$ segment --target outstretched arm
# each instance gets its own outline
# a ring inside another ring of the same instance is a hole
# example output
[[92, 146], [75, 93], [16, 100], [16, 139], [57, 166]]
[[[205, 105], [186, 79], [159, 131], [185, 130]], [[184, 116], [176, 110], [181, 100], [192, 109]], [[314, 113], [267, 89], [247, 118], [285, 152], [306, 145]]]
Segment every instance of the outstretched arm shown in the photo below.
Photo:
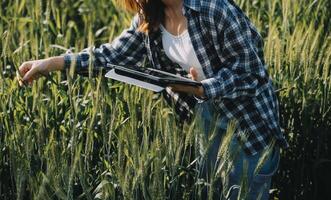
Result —
[[93, 63], [92, 67], [93, 71], [98, 71], [103, 68], [107, 67], [107, 63], [110, 63], [118, 65], [141, 66], [143, 59], [146, 54], [146, 51], [144, 43], [144, 37], [143, 33], [138, 30], [139, 20], [138, 14], [133, 19], [130, 27], [122, 32], [112, 43], [102, 44], [99, 48], [92, 47], [85, 49], [79, 53], [73, 54], [64, 54], [64, 69], [74, 67], [77, 73], [88, 73], [90, 63]]
[[144, 42], [144, 33], [138, 31], [139, 18], [137, 14], [133, 19], [130, 27], [122, 32], [122, 34], [115, 39], [112, 43], [103, 44], [97, 48], [93, 47], [85, 49], [77, 54], [69, 53], [62, 56], [53, 57], [41, 60], [29, 61], [22, 64], [19, 69], [19, 73], [22, 78], [22, 81], [30, 84], [41, 76], [47, 74], [52, 71], [63, 70], [73, 67], [78, 74], [87, 74], [89, 71], [89, 66], [91, 66], [93, 72], [96, 72], [107, 67], [107, 63], [110, 63], [120, 65], [130, 65], [141, 66], [146, 53]]

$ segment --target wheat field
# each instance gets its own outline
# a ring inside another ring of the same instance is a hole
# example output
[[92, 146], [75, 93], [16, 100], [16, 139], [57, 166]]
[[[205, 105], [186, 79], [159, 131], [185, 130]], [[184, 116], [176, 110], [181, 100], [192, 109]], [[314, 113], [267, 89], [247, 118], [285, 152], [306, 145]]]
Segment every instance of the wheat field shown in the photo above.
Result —
[[[41, 78], [30, 87], [19, 87], [16, 78], [16, 71], [22, 62], [63, 54], [69, 49], [77, 52], [89, 46], [110, 42], [129, 25], [132, 15], [116, 5], [116, 0], [2, 0], [0, 13], [0, 199], [199, 199], [203, 187], [209, 188], [209, 192], [213, 193], [211, 184], [198, 179], [196, 169], [198, 153], [196, 147], [198, 132], [195, 123], [180, 125], [171, 109], [159, 95], [142, 89], [106, 79], [100, 73], [97, 77], [76, 75], [69, 71], [52, 73], [49, 79]], [[277, 89], [277, 95], [280, 101], [281, 123], [291, 147], [282, 151], [280, 167], [273, 180], [271, 199], [319, 199], [320, 195], [327, 194], [327, 186], [322, 184], [318, 174], [322, 173], [326, 178], [329, 170], [321, 171], [331, 161], [331, 2], [327, 0], [255, 0], [251, 1], [237, 0], [238, 4], [250, 18], [264, 37], [264, 49], [269, 73]]]

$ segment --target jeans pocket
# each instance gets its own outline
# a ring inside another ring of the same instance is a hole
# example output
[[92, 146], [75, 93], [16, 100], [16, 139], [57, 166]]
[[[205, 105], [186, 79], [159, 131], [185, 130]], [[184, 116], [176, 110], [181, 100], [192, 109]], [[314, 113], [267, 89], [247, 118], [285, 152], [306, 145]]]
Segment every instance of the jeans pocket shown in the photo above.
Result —
[[262, 168], [260, 169], [258, 173], [254, 176], [253, 181], [257, 183], [262, 183], [270, 181], [272, 177], [276, 172], [278, 169], [279, 164], [280, 160], [280, 152], [279, 147], [273, 147], [275, 148], [273, 151], [271, 158], [267, 160], [267, 162], [263, 164]]

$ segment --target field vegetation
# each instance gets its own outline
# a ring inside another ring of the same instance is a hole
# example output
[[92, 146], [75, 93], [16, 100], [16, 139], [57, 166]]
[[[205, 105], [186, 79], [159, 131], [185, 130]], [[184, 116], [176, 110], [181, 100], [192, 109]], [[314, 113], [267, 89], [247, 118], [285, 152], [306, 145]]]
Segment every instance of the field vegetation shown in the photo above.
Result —
[[[76, 53], [86, 47], [111, 42], [130, 22], [132, 15], [117, 7], [115, 0], [2, 0], [0, 4], [0, 192], [0, 199], [189, 199], [193, 197], [199, 199], [202, 189], [207, 183], [197, 178], [197, 138], [199, 134], [194, 123], [181, 126], [176, 119], [172, 110], [157, 94], [138, 88], [105, 79], [100, 74], [96, 77], [77, 75], [69, 71], [52, 73], [48, 79], [42, 77], [30, 87], [20, 88], [15, 78], [17, 70], [21, 63], [28, 60], [45, 58], [65, 53], [69, 48]], [[281, 123], [291, 147], [282, 151], [282, 162], [273, 182], [273, 198], [288, 199], [317, 199], [327, 191], [329, 169], [322, 170], [330, 163], [331, 155], [331, 13], [331, 0], [254, 0], [250, 1], [236, 0], [238, 4], [252, 20], [265, 39], [265, 55], [269, 72], [276, 87], [281, 109]]]

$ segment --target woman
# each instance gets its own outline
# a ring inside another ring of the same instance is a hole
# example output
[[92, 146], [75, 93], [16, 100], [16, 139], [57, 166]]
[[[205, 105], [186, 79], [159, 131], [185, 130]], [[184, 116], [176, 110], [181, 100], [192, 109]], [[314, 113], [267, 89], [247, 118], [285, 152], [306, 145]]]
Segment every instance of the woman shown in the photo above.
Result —
[[[228, 199], [237, 199], [243, 174], [244, 163], [248, 163], [247, 170], [244, 175], [248, 178], [248, 194], [247, 199], [268, 199], [268, 193], [272, 176], [277, 169], [279, 158], [279, 147], [286, 147], [287, 143], [282, 134], [279, 124], [278, 104], [271, 81], [265, 68], [262, 37], [237, 5], [231, 0], [124, 0], [125, 4], [128, 9], [137, 13], [132, 22], [131, 26], [110, 44], [104, 44], [97, 48], [87, 49], [77, 54], [71, 54], [23, 63], [19, 70], [24, 82], [31, 83], [41, 75], [57, 70], [64, 70], [74, 66], [77, 73], [88, 72], [91, 58], [94, 71], [106, 68], [108, 63], [127, 66], [142, 66], [145, 58], [152, 67], [184, 76], [190, 75], [194, 80], [201, 81], [202, 87], [192, 87], [180, 85], [173, 85], [165, 91], [165, 98], [173, 103], [176, 111], [181, 119], [188, 120], [192, 117], [194, 107], [197, 111], [205, 125], [205, 136], [208, 137], [210, 125], [215, 120], [212, 116], [217, 115], [222, 116], [215, 121], [219, 129], [207, 154], [207, 166], [215, 165], [220, 142], [228, 121], [234, 118], [238, 123], [234, 138], [231, 142], [231, 148], [240, 149], [230, 173], [221, 179], [224, 185], [225, 180], [228, 186], [223, 188], [222, 196]], [[273, 144], [271, 153], [258, 172], [254, 172], [263, 151]], [[211, 171], [206, 167], [201, 172], [201, 176], [206, 178]]]

